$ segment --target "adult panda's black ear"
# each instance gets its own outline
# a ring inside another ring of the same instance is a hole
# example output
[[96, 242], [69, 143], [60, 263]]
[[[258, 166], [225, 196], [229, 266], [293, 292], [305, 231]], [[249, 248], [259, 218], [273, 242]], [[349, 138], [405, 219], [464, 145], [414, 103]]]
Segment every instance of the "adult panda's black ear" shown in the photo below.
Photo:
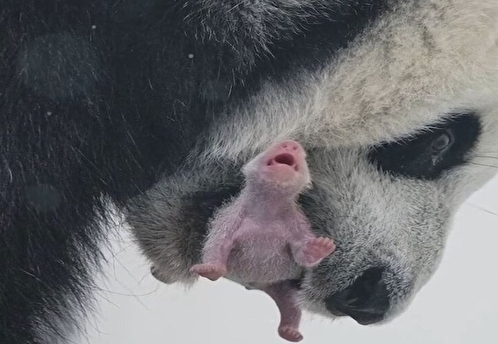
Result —
[[443, 122], [433, 126], [429, 130], [425, 130], [415, 135], [392, 142], [385, 143], [371, 149], [368, 153], [369, 161], [376, 165], [380, 171], [395, 176], [431, 180], [439, 178], [444, 172], [467, 162], [468, 152], [473, 148], [481, 133], [481, 124], [474, 112], [452, 116]]

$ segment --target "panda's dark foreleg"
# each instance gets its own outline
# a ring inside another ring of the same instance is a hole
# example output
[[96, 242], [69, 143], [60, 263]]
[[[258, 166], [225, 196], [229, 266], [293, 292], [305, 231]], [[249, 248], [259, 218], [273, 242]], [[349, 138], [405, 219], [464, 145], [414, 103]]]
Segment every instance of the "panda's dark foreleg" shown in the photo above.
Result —
[[41, 175], [21, 168], [12, 171], [12, 179], [6, 179], [6, 164], [2, 164], [2, 171], [0, 209], [0, 343], [47, 343], [52, 342], [50, 338], [54, 333], [63, 331], [59, 321], [70, 321], [84, 303], [86, 298], [85, 292], [91, 284], [90, 270], [99, 260], [99, 242], [105, 234], [97, 215], [100, 211], [104, 212], [99, 193], [88, 179], [77, 174], [71, 175], [77, 170], [70, 170], [64, 175], [55, 175], [52, 181], [48, 178], [41, 182]]

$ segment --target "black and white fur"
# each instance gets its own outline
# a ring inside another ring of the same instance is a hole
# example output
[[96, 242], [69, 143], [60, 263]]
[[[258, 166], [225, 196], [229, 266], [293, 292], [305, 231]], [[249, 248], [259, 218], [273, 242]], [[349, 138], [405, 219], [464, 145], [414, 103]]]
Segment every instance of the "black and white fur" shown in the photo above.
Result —
[[295, 283], [305, 308], [329, 317], [349, 315], [364, 324], [387, 321], [403, 311], [437, 268], [454, 213], [464, 199], [495, 175], [489, 159], [498, 155], [498, 2], [491, 0], [194, 0], [104, 0], [36, 1], [0, 0], [0, 343], [51, 343], [76, 321], [87, 302], [92, 268], [99, 264], [99, 242], [105, 240], [109, 201], [124, 211], [142, 250], [156, 268], [189, 283], [194, 278], [186, 272], [198, 260], [207, 222], [216, 209], [241, 189], [240, 166], [269, 145], [283, 139], [298, 139], [308, 151], [313, 187], [300, 201], [317, 234], [331, 236], [337, 244], [337, 252]]

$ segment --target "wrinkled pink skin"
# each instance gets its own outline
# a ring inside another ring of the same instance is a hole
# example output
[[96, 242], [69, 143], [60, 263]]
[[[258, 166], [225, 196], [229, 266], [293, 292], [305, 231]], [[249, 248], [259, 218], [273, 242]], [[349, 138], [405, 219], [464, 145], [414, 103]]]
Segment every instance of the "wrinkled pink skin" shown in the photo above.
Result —
[[266, 292], [276, 303], [281, 315], [281, 319], [278, 331], [281, 337], [290, 341], [297, 342], [303, 338], [298, 329], [302, 312], [297, 304], [295, 291], [288, 280], [300, 277], [303, 268], [315, 267], [336, 248], [333, 242], [330, 238], [316, 238], [312, 232], [308, 221], [296, 202], [298, 195], [310, 185], [310, 178], [303, 148], [296, 141], [285, 141], [271, 147], [248, 163], [244, 168], [246, 185], [239, 197], [218, 212], [211, 223], [207, 240], [204, 247], [202, 263], [193, 266], [190, 271], [214, 281], [224, 276]]

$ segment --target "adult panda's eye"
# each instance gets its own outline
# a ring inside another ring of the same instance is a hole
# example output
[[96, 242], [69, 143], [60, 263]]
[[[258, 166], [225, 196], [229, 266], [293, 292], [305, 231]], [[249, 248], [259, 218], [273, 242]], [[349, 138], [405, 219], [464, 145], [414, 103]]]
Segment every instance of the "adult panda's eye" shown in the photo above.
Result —
[[448, 131], [442, 133], [433, 140], [431, 144], [431, 150], [436, 154], [438, 154], [450, 148], [453, 143], [454, 139], [452, 132], [448, 130]]
[[434, 126], [431, 130], [427, 130], [406, 138], [401, 138], [397, 141], [385, 143], [371, 148], [368, 154], [369, 161], [377, 166], [379, 170], [390, 175], [421, 179], [435, 179], [441, 176], [444, 171], [463, 164], [467, 162], [467, 153], [472, 149], [480, 134], [481, 126], [477, 116], [470, 114], [463, 114], [458, 116], [454, 116], [444, 122]]

